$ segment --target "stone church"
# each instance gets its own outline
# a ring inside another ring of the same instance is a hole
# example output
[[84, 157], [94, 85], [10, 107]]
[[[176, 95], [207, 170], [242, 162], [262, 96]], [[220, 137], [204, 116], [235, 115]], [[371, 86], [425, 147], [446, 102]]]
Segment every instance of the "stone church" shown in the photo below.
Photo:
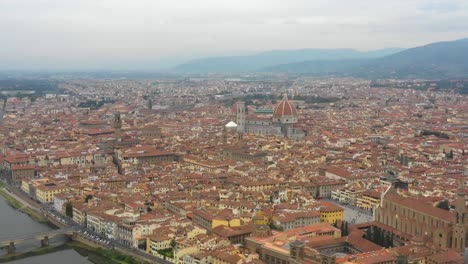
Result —
[[238, 132], [268, 135], [273, 135], [296, 139], [301, 139], [305, 137], [304, 131], [296, 126], [297, 122], [298, 122], [297, 111], [293, 103], [288, 100], [287, 95], [285, 95], [282, 101], [279, 102], [274, 109], [273, 116], [264, 116], [246, 115], [246, 111], [245, 102], [238, 102], [236, 105], [236, 114], [237, 128]]
[[397, 231], [412, 237], [418, 237], [430, 242], [436, 247], [451, 248], [461, 252], [467, 247], [468, 231], [468, 221], [463, 183], [461, 183], [457, 193], [455, 204], [455, 210], [451, 211], [441, 209], [413, 198], [404, 197], [398, 194], [395, 188], [391, 187], [384, 194], [380, 204], [375, 210], [375, 221], [389, 227]]

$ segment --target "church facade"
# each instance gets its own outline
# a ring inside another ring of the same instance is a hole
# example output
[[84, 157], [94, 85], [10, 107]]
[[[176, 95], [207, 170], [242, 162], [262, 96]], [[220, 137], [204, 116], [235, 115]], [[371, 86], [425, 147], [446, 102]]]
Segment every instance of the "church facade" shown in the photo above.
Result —
[[244, 102], [238, 102], [236, 106], [236, 114], [237, 128], [238, 132], [241, 132], [265, 135], [273, 135], [295, 139], [301, 139], [305, 137], [305, 134], [303, 130], [294, 126], [298, 123], [297, 111], [293, 103], [291, 103], [285, 95], [283, 100], [277, 104], [273, 112], [273, 116], [269, 117], [259, 116], [247, 116], [245, 104]]
[[468, 221], [467, 217], [463, 184], [461, 186], [457, 192], [456, 202], [454, 211], [450, 211], [438, 208], [415, 199], [399, 195], [392, 186], [384, 195], [380, 204], [375, 210], [375, 221], [412, 237], [419, 237], [430, 242], [436, 247], [451, 248], [463, 253], [467, 246], [468, 232]]

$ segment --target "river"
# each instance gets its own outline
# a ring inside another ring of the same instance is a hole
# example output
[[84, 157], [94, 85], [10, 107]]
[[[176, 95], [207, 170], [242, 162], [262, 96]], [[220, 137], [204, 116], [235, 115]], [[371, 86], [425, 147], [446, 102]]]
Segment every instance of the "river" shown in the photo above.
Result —
[[[52, 228], [46, 225], [41, 224], [35, 221], [25, 214], [9, 206], [2, 196], [0, 196], [0, 237], [11, 237], [51, 230]], [[87, 264], [91, 263], [84, 257], [74, 250], [70, 249], [52, 253], [46, 255], [36, 256], [24, 259], [8, 262], [12, 264], [20, 264], [53, 263], [82, 264]], [[40, 241], [28, 241], [16, 246], [18, 252], [28, 251], [34, 248], [38, 248]], [[57, 238], [51, 239], [51, 245], [63, 243], [64, 238]], [[3, 250], [1, 250], [0, 255], [4, 255], [7, 253]]]

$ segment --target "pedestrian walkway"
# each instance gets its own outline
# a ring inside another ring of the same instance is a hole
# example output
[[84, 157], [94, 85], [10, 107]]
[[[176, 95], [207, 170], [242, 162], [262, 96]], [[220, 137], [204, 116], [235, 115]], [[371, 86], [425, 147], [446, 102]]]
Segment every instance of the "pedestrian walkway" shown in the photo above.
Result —
[[373, 219], [372, 212], [353, 206], [340, 203], [337, 201], [331, 199], [327, 199], [327, 201], [331, 202], [339, 206], [344, 208], [344, 214], [345, 218], [344, 220], [351, 224], [358, 224], [373, 221]]

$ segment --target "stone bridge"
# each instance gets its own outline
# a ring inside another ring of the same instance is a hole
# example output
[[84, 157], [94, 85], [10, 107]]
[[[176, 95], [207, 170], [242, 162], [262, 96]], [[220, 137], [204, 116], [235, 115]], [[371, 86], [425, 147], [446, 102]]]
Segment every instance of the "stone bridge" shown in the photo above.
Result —
[[51, 238], [60, 235], [71, 235], [78, 230], [76, 227], [71, 227], [69, 228], [65, 228], [54, 230], [47, 231], [43, 232], [32, 233], [18, 236], [6, 237], [0, 237], [0, 247], [6, 249], [10, 255], [15, 252], [15, 244], [18, 244], [28, 240], [41, 240], [41, 247], [45, 247], [49, 245], [49, 238]]

